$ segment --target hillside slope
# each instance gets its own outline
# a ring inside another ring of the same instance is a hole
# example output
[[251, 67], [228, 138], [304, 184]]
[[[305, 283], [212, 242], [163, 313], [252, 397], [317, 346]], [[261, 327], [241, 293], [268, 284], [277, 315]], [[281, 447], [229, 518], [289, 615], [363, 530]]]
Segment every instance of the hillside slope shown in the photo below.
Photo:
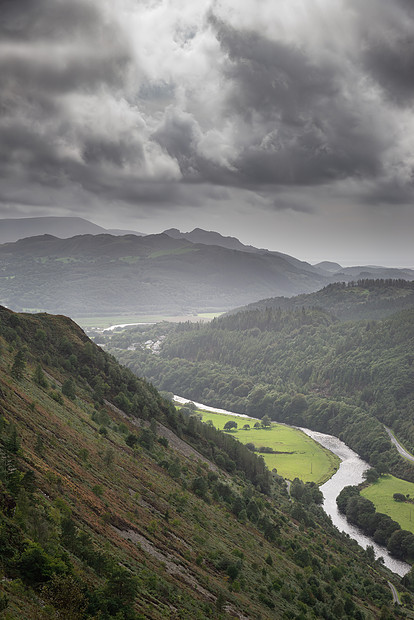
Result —
[[320, 308], [334, 315], [341, 320], [376, 319], [386, 317], [398, 311], [414, 307], [414, 282], [400, 279], [365, 279], [347, 283], [343, 282], [333, 283], [318, 291], [289, 298], [283, 297], [268, 298], [254, 302], [242, 308], [234, 309], [232, 313], [270, 308], [286, 310], [292, 310], [304, 308]]
[[403, 590], [402, 585], [355, 544], [335, 530], [317, 504], [319, 497], [314, 486], [301, 487], [300, 499], [289, 501], [283, 482], [263, 470], [262, 461], [229, 436], [182, 416], [149, 385], [138, 379], [92, 343], [75, 324], [63, 316], [17, 315], [0, 307], [0, 572], [0, 609], [5, 619], [38, 618], [110, 618], [124, 619], [258, 618], [393, 618], [388, 578]]

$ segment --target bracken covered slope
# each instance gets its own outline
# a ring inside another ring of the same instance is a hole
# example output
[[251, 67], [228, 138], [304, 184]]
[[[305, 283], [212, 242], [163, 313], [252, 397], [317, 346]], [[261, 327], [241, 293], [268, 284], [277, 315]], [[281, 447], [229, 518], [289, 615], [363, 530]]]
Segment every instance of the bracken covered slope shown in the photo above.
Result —
[[393, 610], [387, 580], [391, 578], [401, 591], [403, 586], [355, 544], [335, 531], [319, 506], [320, 497], [316, 487], [296, 482], [296, 500], [289, 500], [283, 480], [265, 470], [261, 460], [231, 438], [205, 426], [193, 418], [185, 419], [147, 383], [138, 379], [90, 341], [72, 321], [59, 315], [18, 315], [0, 307], [0, 615], [7, 619], [158, 618], [387, 618], [411, 616], [409, 610]]

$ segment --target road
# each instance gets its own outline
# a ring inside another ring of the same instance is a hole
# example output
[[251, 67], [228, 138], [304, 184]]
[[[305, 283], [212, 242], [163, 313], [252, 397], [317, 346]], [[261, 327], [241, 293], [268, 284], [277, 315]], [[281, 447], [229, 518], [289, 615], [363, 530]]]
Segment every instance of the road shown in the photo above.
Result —
[[390, 429], [384, 425], [384, 427], [391, 440], [391, 441], [396, 447], [399, 453], [405, 458], [411, 461], [412, 462], [414, 462], [414, 456], [413, 456], [407, 452], [404, 448], [396, 439], [392, 433], [391, 429]]
[[389, 581], [387, 582], [391, 590], [393, 598], [393, 603], [399, 605], [401, 605], [401, 601], [400, 601], [398, 593], [394, 585]]

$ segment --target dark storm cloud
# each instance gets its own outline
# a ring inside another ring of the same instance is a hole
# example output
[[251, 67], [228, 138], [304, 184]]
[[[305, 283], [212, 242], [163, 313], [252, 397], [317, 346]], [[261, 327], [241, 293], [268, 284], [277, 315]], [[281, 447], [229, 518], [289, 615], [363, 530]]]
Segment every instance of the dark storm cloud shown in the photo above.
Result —
[[381, 152], [383, 148], [383, 137], [379, 127], [371, 121], [367, 107], [351, 107], [344, 91], [351, 76], [328, 57], [316, 60], [294, 45], [270, 40], [255, 32], [240, 32], [213, 17], [211, 21], [216, 30], [221, 45], [228, 58], [224, 70], [225, 78], [234, 86], [227, 102], [228, 114], [236, 114], [241, 118], [240, 131], [254, 123], [260, 128], [233, 163], [238, 170], [241, 181], [251, 184], [314, 184], [358, 175], [371, 177], [381, 172]]
[[16, 0], [1, 0], [0, 5], [2, 19], [0, 23], [0, 32], [3, 40], [9, 39], [15, 41], [59, 40], [66, 38], [69, 32], [72, 36], [90, 36], [93, 31], [105, 25], [108, 29], [109, 24], [102, 21], [102, 13], [97, 6], [87, 0], [72, 0], [68, 2], [61, 0]]
[[388, 98], [395, 103], [402, 105], [412, 105], [414, 96], [414, 3], [410, 0], [397, 0], [391, 3], [386, 0], [368, 0], [364, 2], [353, 0], [354, 9], [361, 18], [358, 20], [362, 43], [362, 61], [366, 69], [384, 90]]
[[[326, 2], [323, 27], [317, 21], [294, 26], [281, 27], [275, 3], [266, 0], [259, 6], [273, 12], [274, 28], [264, 29], [256, 19], [255, 3], [242, 2], [239, 11], [250, 18], [241, 23], [229, 0], [214, 3], [214, 13], [207, 2], [176, 6], [164, 3], [86, 0], [4, 0], [0, 2], [0, 203], [9, 204], [61, 205], [89, 203], [142, 205], [142, 209], [184, 204], [201, 205], [204, 199], [230, 202], [228, 192], [246, 189], [266, 198], [271, 208], [310, 211], [305, 194], [279, 198], [285, 188], [325, 187], [349, 181], [362, 184], [358, 195], [361, 202], [387, 201], [395, 205], [409, 198], [412, 188], [412, 149], [405, 137], [413, 117], [398, 118], [399, 105], [406, 115], [414, 93], [414, 47], [410, 35], [414, 30], [414, 5], [407, 0], [390, 3], [385, 0], [333, 0]], [[329, 27], [344, 16], [342, 48], [331, 34]], [[320, 27], [320, 38], [309, 36], [315, 26]], [[228, 1], [230, 10], [219, 13]], [[292, 13], [289, 2], [281, 3]], [[252, 199], [246, 191], [246, 205]]]
[[[17, 203], [26, 202], [24, 185], [29, 195], [34, 184], [38, 202], [42, 201], [40, 187], [44, 188], [43, 204], [49, 204], [48, 190], [59, 187], [64, 190], [74, 184], [102, 195], [106, 183], [99, 184], [99, 175], [104, 182], [117, 168], [124, 175], [124, 168], [132, 163], [138, 166], [143, 159], [143, 146], [139, 134], [130, 135], [130, 124], [124, 122], [124, 112], [129, 112], [125, 103], [126, 93], [122, 91], [133, 60], [127, 39], [121, 27], [95, 3], [82, 1], [40, 0], [36, 2], [2, 2], [0, 68], [0, 107], [2, 111], [0, 126], [0, 160], [3, 164], [0, 174], [4, 181], [0, 189], [0, 199], [6, 202], [12, 200], [11, 180], [15, 179]], [[115, 185], [119, 185], [119, 179], [114, 179]], [[120, 89], [124, 97], [116, 94]]]
[[414, 196], [414, 178], [409, 182], [402, 182], [396, 178], [391, 179], [380, 179], [374, 186], [369, 188], [362, 192], [360, 197], [362, 201], [368, 204], [374, 205], [378, 204], [392, 206], [408, 204], [412, 204]]

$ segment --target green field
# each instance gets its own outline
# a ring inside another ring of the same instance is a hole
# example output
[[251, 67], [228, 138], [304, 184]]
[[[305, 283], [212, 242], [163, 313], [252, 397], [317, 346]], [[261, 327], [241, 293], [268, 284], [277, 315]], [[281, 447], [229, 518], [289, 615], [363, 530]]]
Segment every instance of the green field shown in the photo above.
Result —
[[[232, 420], [237, 422], [238, 427], [237, 431], [232, 431], [232, 435], [244, 444], [251, 442], [258, 448], [262, 446], [273, 448], [278, 454], [262, 454], [269, 469], [275, 468], [280, 475], [291, 480], [297, 477], [306, 482], [311, 481], [321, 484], [330, 478], [338, 468], [339, 460], [335, 455], [321, 446], [301, 431], [282, 425], [273, 423], [270, 429], [253, 429], [253, 425], [258, 420], [250, 418], [244, 418], [223, 414], [201, 411], [204, 423], [211, 419], [215, 427], [222, 430], [227, 421]], [[244, 424], [250, 424], [250, 430], [243, 430]]]
[[414, 534], [414, 504], [394, 501], [393, 496], [394, 493], [401, 493], [405, 495], [409, 494], [410, 498], [414, 499], [414, 483], [407, 482], [389, 475], [384, 475], [375, 483], [367, 487], [361, 491], [361, 495], [372, 501], [375, 506], [377, 511], [388, 515], [394, 520], [400, 524], [402, 529], [410, 531]]
[[104, 316], [78, 317], [72, 316], [73, 320], [84, 329], [95, 327], [104, 329], [116, 324], [145, 323], [156, 323], [164, 321], [175, 322], [183, 322], [190, 321], [194, 322], [204, 320], [209, 320], [223, 313], [198, 313], [200, 314], [184, 315], [180, 316], [174, 315], [162, 315], [158, 314], [150, 315], [120, 315]]

